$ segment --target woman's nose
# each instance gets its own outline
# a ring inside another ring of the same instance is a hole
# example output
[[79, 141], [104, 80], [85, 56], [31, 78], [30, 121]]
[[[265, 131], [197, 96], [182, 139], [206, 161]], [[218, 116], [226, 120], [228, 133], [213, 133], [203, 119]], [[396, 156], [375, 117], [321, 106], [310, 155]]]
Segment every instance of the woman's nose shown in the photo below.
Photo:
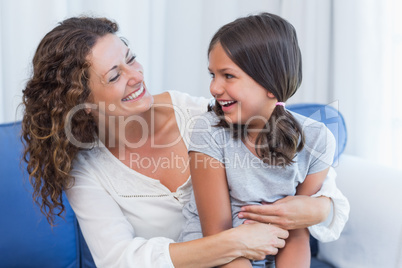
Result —
[[129, 81], [129, 83], [133, 84], [133, 85], [144, 79], [143, 73], [143, 69], [141, 68], [131, 68], [128, 70], [126, 70], [126, 73], [128, 77]]

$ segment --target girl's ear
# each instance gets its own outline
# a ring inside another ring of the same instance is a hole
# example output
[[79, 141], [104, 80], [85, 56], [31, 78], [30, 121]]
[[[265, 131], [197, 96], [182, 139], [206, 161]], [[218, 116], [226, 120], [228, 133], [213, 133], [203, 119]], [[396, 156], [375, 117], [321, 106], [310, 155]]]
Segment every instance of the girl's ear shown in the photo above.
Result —
[[269, 91], [267, 91], [267, 94], [268, 98], [272, 99], [277, 98], [273, 95], [275, 94], [273, 94]]

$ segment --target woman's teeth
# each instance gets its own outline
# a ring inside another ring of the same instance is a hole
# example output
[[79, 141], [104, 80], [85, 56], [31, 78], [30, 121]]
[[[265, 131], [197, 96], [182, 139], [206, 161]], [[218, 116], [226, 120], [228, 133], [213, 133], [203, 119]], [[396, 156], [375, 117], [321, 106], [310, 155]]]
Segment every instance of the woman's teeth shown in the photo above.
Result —
[[144, 92], [144, 88], [142, 85], [141, 88], [138, 90], [132, 93], [126, 97], [121, 100], [123, 101], [128, 101], [136, 98]]
[[219, 104], [222, 106], [229, 106], [237, 101], [219, 101]]

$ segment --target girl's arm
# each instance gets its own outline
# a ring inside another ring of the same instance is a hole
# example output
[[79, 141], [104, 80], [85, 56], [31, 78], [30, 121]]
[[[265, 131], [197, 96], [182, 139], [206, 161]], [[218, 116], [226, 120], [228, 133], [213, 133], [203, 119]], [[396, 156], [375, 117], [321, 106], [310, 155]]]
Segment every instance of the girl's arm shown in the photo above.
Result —
[[[195, 199], [204, 237], [207, 236], [213, 235], [232, 228], [233, 224], [229, 192], [224, 164], [214, 158], [202, 153], [192, 151], [189, 153], [190, 159], [190, 170], [191, 174]], [[251, 262], [247, 259], [241, 258], [221, 267], [251, 267]]]
[[196, 152], [190, 152], [190, 171], [192, 179], [193, 189], [203, 233], [204, 236], [215, 234], [228, 229], [232, 228], [232, 217], [229, 193], [224, 165], [219, 161], [205, 154]]
[[[310, 257], [309, 236], [309, 232], [307, 228], [303, 228], [289, 231], [289, 237], [286, 241], [286, 247], [280, 250], [276, 258], [276, 267], [279, 268], [293, 267], [296, 268], [306, 268], [310, 267]], [[305, 195], [309, 196], [314, 194], [320, 189], [325, 178], [328, 172], [329, 168], [324, 170], [313, 174], [307, 175], [303, 183], [298, 186], [296, 193], [298, 195]]]

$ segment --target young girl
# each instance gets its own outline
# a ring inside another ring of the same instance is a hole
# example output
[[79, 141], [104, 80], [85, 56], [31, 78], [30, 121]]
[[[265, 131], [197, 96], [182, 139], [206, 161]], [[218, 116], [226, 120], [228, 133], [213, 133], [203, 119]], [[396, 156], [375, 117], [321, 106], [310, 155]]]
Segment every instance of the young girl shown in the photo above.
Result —
[[[332, 163], [335, 150], [335, 138], [323, 124], [286, 110], [285, 103], [296, 91], [301, 84], [302, 76], [301, 54], [299, 49], [295, 30], [291, 24], [278, 16], [266, 13], [238, 19], [222, 27], [213, 37], [208, 50], [209, 60], [209, 68], [212, 78], [210, 90], [216, 101], [210, 112], [197, 119], [193, 130], [189, 152], [191, 159], [190, 163], [194, 192], [194, 196], [184, 209], [187, 222], [180, 238], [185, 241], [214, 234], [233, 227], [241, 225], [244, 221], [241, 208], [245, 205], [273, 202], [288, 195], [314, 195], [320, 188]], [[276, 255], [276, 268], [310, 267], [309, 234], [307, 229], [290, 230], [285, 247]], [[272, 267], [274, 258], [269, 255], [265, 260], [251, 262], [243, 257], [221, 267]]]

